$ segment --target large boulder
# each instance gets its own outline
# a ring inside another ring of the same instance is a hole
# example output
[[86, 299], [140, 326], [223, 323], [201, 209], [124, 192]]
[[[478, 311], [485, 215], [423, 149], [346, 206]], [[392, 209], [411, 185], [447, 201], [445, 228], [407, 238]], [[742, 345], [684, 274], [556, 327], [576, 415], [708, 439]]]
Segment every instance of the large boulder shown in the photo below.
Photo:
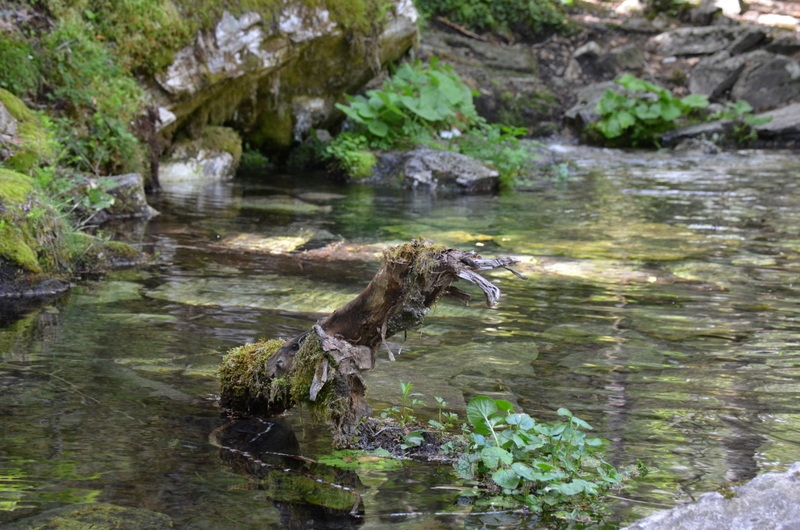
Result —
[[424, 148], [400, 153], [386, 153], [381, 155], [374, 179], [379, 181], [399, 183], [404, 187], [414, 189], [434, 190], [438, 189], [470, 193], [492, 191], [499, 187], [499, 173], [474, 158], [454, 152]]
[[756, 111], [776, 107], [787, 103], [800, 95], [800, 63], [788, 57], [759, 50], [751, 53], [748, 59], [748, 65], [741, 74], [731, 90], [732, 99], [737, 100], [741, 99], [747, 101]]
[[750, 26], [716, 26], [692, 27], [683, 27], [659, 34], [651, 38], [648, 43], [648, 48], [654, 53], [661, 56], [709, 55], [732, 47], [739, 52], [745, 51], [749, 47], [764, 39], [764, 30]]
[[335, 104], [343, 99], [343, 94], [355, 91], [376, 74], [382, 66], [401, 57], [417, 39], [417, 12], [410, 0], [395, 0], [386, 12], [384, 24], [372, 23], [373, 35], [345, 30], [322, 4], [297, 0], [286, 0], [279, 9], [244, 12], [237, 17], [226, 11], [211, 31], [199, 32], [193, 43], [176, 53], [173, 61], [163, 73], [156, 75], [151, 93], [162, 114], [169, 116], [171, 123], [162, 126], [161, 133], [170, 142], [178, 132], [196, 138], [207, 125], [227, 125], [236, 129], [251, 146], [280, 149], [305, 136], [312, 128], [329, 126], [335, 118]]

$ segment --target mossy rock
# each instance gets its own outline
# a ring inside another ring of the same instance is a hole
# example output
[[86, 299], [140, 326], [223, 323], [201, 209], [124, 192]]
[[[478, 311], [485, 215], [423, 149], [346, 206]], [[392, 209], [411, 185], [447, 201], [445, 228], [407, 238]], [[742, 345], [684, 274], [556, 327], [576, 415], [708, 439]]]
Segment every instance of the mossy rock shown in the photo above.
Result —
[[36, 113], [27, 108], [21, 100], [10, 92], [0, 88], [0, 103], [16, 121], [16, 140], [12, 143], [11, 156], [2, 162], [2, 166], [8, 169], [27, 174], [37, 167], [55, 163], [58, 157], [58, 143], [54, 140], [53, 133], [45, 125]]

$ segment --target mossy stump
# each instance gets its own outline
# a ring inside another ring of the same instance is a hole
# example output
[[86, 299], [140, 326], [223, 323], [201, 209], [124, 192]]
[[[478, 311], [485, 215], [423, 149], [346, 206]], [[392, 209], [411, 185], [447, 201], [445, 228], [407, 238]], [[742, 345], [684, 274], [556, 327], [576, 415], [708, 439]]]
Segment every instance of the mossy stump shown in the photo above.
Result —
[[459, 279], [473, 283], [483, 290], [488, 306], [495, 305], [500, 293], [498, 288], [478, 274], [478, 271], [507, 268], [518, 261], [514, 258], [483, 259], [475, 253], [447, 248], [421, 239], [386, 250], [381, 267], [366, 288], [353, 300], [317, 322], [311, 329], [285, 342], [269, 341], [245, 345], [231, 350], [223, 361], [220, 373], [222, 408], [232, 415], [275, 416], [300, 403], [307, 404], [315, 416], [329, 422], [333, 430], [335, 446], [346, 446], [355, 437], [355, 426], [372, 412], [365, 398], [366, 388], [359, 374], [374, 367], [376, 351], [391, 335], [418, 327], [433, 305], [446, 294], [468, 302], [470, 295], [450, 285]]

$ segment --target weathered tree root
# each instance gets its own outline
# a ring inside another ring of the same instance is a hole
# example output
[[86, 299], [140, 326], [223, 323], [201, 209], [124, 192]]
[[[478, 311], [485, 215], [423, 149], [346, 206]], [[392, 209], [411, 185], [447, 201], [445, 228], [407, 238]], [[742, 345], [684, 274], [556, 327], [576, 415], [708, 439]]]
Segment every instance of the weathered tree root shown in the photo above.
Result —
[[445, 294], [467, 302], [470, 294], [450, 285], [460, 278], [476, 285], [485, 293], [487, 305], [493, 306], [499, 298], [500, 290], [477, 272], [506, 267], [519, 261], [511, 257], [484, 259], [475, 253], [451, 249], [420, 239], [387, 250], [384, 254], [381, 267], [367, 287], [353, 300], [317, 322], [311, 329], [279, 346], [277, 341], [247, 345], [231, 350], [220, 367], [221, 407], [234, 414], [274, 416], [301, 402], [309, 405], [312, 411], [332, 424], [335, 445], [345, 445], [355, 434], [355, 425], [372, 412], [365, 399], [365, 386], [358, 373], [374, 368], [376, 351], [393, 334], [419, 327], [433, 305]]

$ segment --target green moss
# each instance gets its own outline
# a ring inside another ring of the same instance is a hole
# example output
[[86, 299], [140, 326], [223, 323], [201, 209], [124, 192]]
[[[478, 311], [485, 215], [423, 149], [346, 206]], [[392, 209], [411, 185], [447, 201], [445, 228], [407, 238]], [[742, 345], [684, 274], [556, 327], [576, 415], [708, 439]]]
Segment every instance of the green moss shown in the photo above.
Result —
[[248, 410], [251, 404], [261, 401], [268, 403], [284, 399], [288, 394], [288, 383], [281, 379], [271, 379], [267, 371], [267, 361], [284, 343], [280, 340], [263, 340], [258, 342], [244, 345], [230, 350], [225, 356], [218, 371], [220, 386], [223, 396], [239, 410]]
[[12, 149], [12, 155], [1, 164], [5, 167], [21, 173], [29, 174], [37, 167], [53, 164], [57, 161], [60, 147], [54, 136], [49, 120], [44, 119], [26, 107], [24, 103], [10, 92], [0, 88], [0, 102], [18, 122], [16, 137], [18, 141]]
[[22, 40], [21, 36], [0, 33], [0, 87], [18, 95], [22, 95], [37, 90], [41, 74], [41, 62], [39, 56], [28, 42]]
[[29, 246], [29, 240], [24, 232], [18, 227], [4, 221], [0, 221], [0, 256], [16, 264], [27, 271], [40, 274], [42, 270], [38, 262], [36, 252]]
[[20, 203], [24, 201], [28, 195], [33, 189], [33, 181], [31, 178], [19, 173], [5, 169], [0, 168], [0, 200], [5, 204], [10, 203]]
[[80, 232], [69, 232], [63, 236], [64, 256], [64, 261], [70, 263], [70, 267], [76, 272], [100, 272], [120, 266], [126, 266], [141, 261], [141, 253], [129, 244], [117, 241], [112, 241]]

